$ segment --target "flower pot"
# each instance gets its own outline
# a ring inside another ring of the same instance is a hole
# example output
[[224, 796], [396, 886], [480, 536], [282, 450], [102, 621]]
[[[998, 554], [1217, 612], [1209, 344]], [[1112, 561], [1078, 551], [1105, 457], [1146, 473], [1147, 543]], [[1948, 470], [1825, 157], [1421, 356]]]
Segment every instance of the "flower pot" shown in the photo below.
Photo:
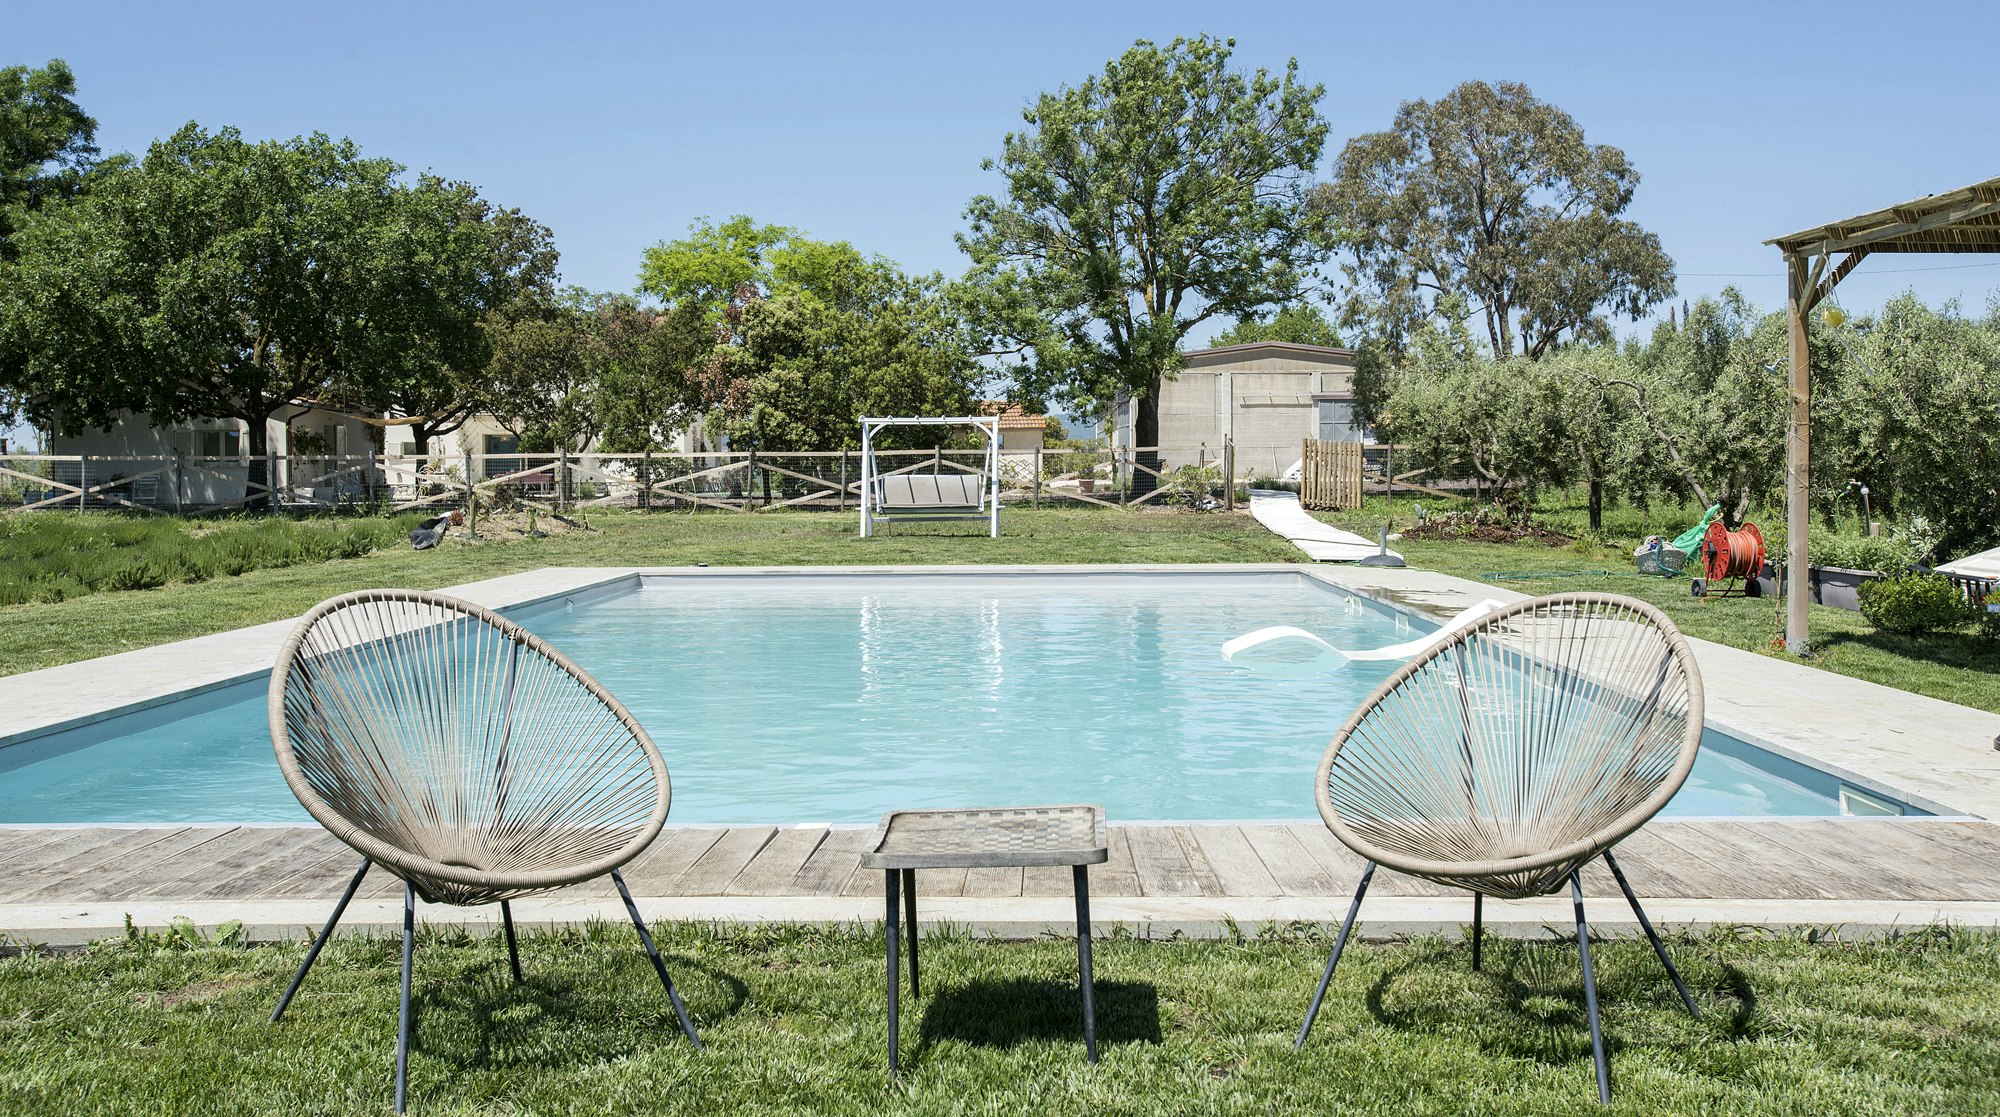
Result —
[[1812, 565], [1809, 569], [1809, 583], [1814, 601], [1818, 604], [1855, 611], [1859, 610], [1858, 590], [1863, 583], [1882, 577], [1878, 571]]
[[1096, 479], [1091, 477], [1084, 477], [1079, 479], [1079, 491], [1084, 494], [1094, 494]]

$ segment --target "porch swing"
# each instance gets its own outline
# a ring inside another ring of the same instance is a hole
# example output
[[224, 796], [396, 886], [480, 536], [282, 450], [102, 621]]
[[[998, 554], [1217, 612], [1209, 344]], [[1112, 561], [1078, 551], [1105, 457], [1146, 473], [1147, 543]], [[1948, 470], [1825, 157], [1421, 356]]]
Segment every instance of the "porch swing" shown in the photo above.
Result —
[[[999, 537], [1000, 479], [1000, 420], [997, 416], [862, 418], [861, 538], [871, 537], [878, 522], [933, 520], [987, 520], [990, 537]], [[928, 474], [922, 473], [922, 464], [884, 473], [877, 462], [873, 439], [883, 428], [905, 426], [970, 426], [986, 435], [983, 470], [967, 470], [935, 455]], [[944, 471], [945, 464], [954, 464], [954, 473]]]

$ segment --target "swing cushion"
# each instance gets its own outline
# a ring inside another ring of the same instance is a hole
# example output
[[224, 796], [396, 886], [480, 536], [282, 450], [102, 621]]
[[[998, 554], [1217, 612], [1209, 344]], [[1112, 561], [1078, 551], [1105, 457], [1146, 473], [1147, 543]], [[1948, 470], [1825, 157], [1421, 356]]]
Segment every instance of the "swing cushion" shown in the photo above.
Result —
[[936, 475], [907, 473], [881, 477], [877, 483], [878, 507], [885, 512], [983, 508], [986, 494], [985, 478], [982, 474], [964, 473]]

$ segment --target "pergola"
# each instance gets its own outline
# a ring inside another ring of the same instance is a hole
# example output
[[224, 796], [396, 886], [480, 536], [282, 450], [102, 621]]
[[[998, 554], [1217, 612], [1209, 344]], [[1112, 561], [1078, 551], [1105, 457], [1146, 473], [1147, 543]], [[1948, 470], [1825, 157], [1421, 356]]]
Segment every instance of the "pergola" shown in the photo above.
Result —
[[1806, 329], [1807, 315], [1867, 256], [1883, 253], [2000, 253], [2000, 176], [1982, 182], [1768, 240], [1783, 252], [1787, 268], [1790, 357], [1786, 454], [1787, 562], [1786, 645], [1794, 654], [1803, 654], [1808, 646], [1807, 552], [1809, 476], [1809, 354]]

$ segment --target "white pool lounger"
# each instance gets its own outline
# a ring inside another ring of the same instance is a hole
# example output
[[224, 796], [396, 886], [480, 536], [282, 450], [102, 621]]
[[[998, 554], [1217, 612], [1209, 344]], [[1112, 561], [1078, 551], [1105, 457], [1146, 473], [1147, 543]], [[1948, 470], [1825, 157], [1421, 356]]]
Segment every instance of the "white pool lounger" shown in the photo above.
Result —
[[[1260, 674], [1287, 677], [1301, 677], [1338, 671], [1354, 661], [1405, 661], [1450, 638], [1453, 632], [1504, 606], [1502, 602], [1486, 599], [1460, 612], [1432, 633], [1415, 640], [1370, 650], [1343, 650], [1312, 633], [1292, 626], [1269, 626], [1226, 641], [1221, 648], [1222, 657], [1232, 665]], [[1314, 650], [1305, 655], [1273, 655], [1295, 640]]]

